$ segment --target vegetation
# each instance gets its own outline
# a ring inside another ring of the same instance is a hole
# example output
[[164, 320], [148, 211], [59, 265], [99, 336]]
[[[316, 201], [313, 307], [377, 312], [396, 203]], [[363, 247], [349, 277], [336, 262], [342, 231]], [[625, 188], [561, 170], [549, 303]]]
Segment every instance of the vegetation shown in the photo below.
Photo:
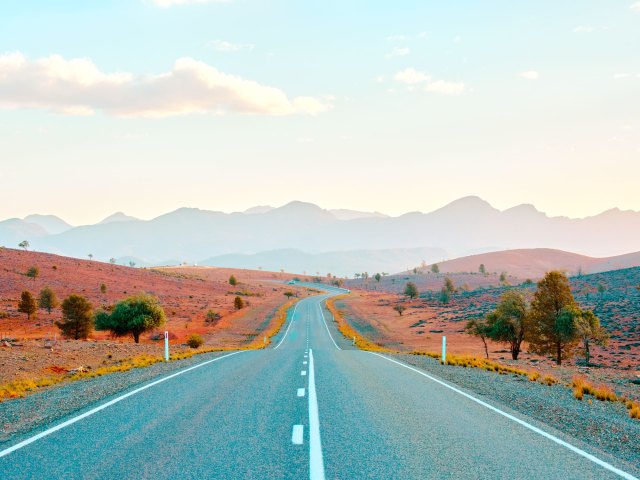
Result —
[[521, 349], [521, 345], [528, 331], [528, 324], [530, 320], [530, 308], [522, 292], [512, 290], [504, 293], [501, 298], [495, 310], [487, 315], [486, 322], [486, 333], [487, 337], [495, 341], [508, 343], [511, 353], [512, 359], [517, 360]]
[[52, 309], [57, 308], [60, 304], [60, 303], [54, 291], [50, 287], [46, 286], [40, 293], [38, 299], [38, 307], [41, 309], [46, 309], [49, 315]]
[[55, 323], [62, 332], [63, 336], [77, 340], [82, 339], [86, 339], [91, 333], [93, 329], [93, 307], [89, 301], [84, 297], [73, 293], [62, 302], [62, 311], [63, 315], [62, 320]]
[[479, 269], [479, 273], [486, 275], [486, 269], [484, 264], [480, 264]]
[[605, 346], [608, 342], [609, 336], [605, 329], [600, 325], [600, 321], [591, 310], [587, 310], [581, 311], [574, 317], [575, 319], [576, 334], [579, 340], [582, 342], [586, 366], [590, 365], [590, 344], [595, 343], [596, 345]]
[[30, 320], [32, 315], [36, 313], [37, 309], [36, 301], [32, 294], [26, 290], [21, 293], [21, 299], [18, 304], [18, 311], [27, 315], [28, 320]]
[[229, 278], [228, 283], [232, 286], [236, 286], [238, 282], [237, 281], [236, 277], [233, 275], [232, 274]]
[[370, 341], [361, 335], [345, 320], [342, 314], [335, 305], [335, 302], [345, 296], [338, 296], [327, 299], [326, 303], [327, 309], [331, 312], [339, 330], [345, 338], [351, 340], [355, 339], [355, 346], [363, 350], [382, 352], [393, 352], [393, 351], [371, 341]]
[[382, 277], [383, 276], [379, 273], [376, 273], [374, 277], [377, 282], [381, 282], [380, 281]]
[[293, 296], [295, 296], [295, 293], [291, 291], [286, 291], [285, 293], [284, 291], [284, 296], [285, 296], [290, 299]]
[[25, 275], [35, 281], [35, 280], [39, 275], [39, 268], [35, 266], [31, 266], [27, 271]]
[[236, 296], [234, 300], [234, 308], [237, 310], [239, 310], [243, 308], [245, 303], [243, 299], [239, 296]]
[[437, 274], [440, 272], [438, 264], [433, 264], [431, 267], [431, 272]]
[[465, 327], [465, 330], [468, 334], [476, 336], [481, 339], [483, 343], [485, 352], [486, 359], [489, 359], [488, 347], [487, 342], [488, 332], [488, 328], [487, 324], [484, 320], [480, 319], [473, 319], [468, 321]]
[[191, 334], [193, 335], [190, 335], [186, 342], [189, 347], [193, 349], [196, 349], [200, 347], [204, 344], [204, 340], [200, 335], [196, 334]]
[[405, 285], [404, 295], [409, 297], [410, 299], [414, 299], [418, 297], [419, 293], [416, 285], [412, 282], [407, 282], [406, 287]]
[[440, 292], [438, 299], [441, 304], [447, 304], [449, 303], [451, 298], [451, 294], [449, 290], [445, 287], [443, 287]]
[[215, 324], [216, 323], [221, 319], [221, 315], [219, 313], [215, 312], [212, 310], [208, 310], [205, 317], [205, 322], [207, 323], [211, 323]]
[[144, 293], [139, 293], [120, 302], [115, 306], [111, 314], [104, 311], [99, 312], [95, 317], [96, 330], [110, 330], [114, 336], [118, 337], [132, 335], [135, 343], [139, 343], [139, 339], [141, 334], [149, 330], [162, 326], [166, 321], [166, 316], [157, 298], [151, 295]]
[[453, 281], [450, 277], [445, 277], [444, 284], [444, 288], [450, 293], [455, 293], [456, 289], [455, 285]]
[[107, 288], [106, 284], [102, 283], [100, 286], [100, 291], [102, 294], [106, 294], [107, 290]]
[[24, 249], [26, 251], [30, 247], [30, 243], [26, 240], [22, 240], [18, 245], [19, 247]]
[[401, 317], [403, 313], [406, 309], [407, 308], [402, 305], [395, 305], [393, 308]]

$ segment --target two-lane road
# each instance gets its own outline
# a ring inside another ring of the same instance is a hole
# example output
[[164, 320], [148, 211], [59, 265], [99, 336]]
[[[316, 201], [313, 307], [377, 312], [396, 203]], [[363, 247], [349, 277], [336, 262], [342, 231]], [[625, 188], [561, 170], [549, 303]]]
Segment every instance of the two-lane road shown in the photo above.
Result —
[[0, 479], [59, 478], [156, 478], [290, 478], [295, 479], [422, 478], [635, 478], [629, 474], [533, 426], [526, 418], [517, 418], [428, 375], [386, 357], [353, 349], [338, 333], [322, 307], [325, 295], [301, 300], [289, 315], [289, 321], [271, 349], [228, 354], [110, 399], [34, 433], [33, 437], [0, 451]]

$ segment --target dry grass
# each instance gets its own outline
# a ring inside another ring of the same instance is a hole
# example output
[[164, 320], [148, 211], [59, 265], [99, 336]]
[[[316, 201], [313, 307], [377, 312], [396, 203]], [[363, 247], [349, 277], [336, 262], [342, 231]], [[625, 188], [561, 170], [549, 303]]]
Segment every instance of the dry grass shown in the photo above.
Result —
[[273, 317], [270, 328], [265, 331], [263, 337], [266, 337], [266, 342], [258, 336], [250, 345], [248, 348], [253, 349], [260, 349], [264, 348], [271, 343], [271, 338], [278, 334], [286, 322], [289, 309], [293, 307], [300, 299], [293, 299], [279, 307]]
[[585, 377], [576, 375], [572, 379], [572, 386], [574, 389], [574, 397], [579, 400], [583, 400], [584, 395], [589, 395], [601, 401], [616, 402], [623, 403], [627, 409], [630, 417], [636, 419], [640, 419], [640, 403], [635, 402], [624, 397], [616, 395], [616, 393], [609, 387], [605, 385], [596, 385], [586, 379]]
[[341, 334], [346, 338], [350, 340], [355, 339], [355, 345], [359, 348], [363, 350], [378, 352], [395, 353], [395, 351], [386, 348], [365, 338], [350, 325], [344, 318], [341, 311], [335, 306], [335, 301], [344, 297], [347, 295], [342, 295], [327, 299], [326, 303], [327, 309], [331, 312]]

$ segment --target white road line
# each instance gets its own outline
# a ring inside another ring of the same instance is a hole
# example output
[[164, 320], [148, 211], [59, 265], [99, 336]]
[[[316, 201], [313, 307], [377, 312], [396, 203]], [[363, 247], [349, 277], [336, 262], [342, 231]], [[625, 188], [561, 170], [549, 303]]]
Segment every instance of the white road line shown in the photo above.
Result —
[[308, 362], [307, 361], [303, 361], [303, 365], [307, 365]]
[[295, 425], [293, 426], [292, 435], [292, 443], [295, 445], [302, 445], [303, 443], [303, 425]]
[[308, 396], [309, 400], [309, 416], [310, 462], [310, 480], [324, 480], [325, 476], [322, 451], [321, 443], [318, 406], [316, 394], [313, 353], [311, 349], [310, 353], [309, 380], [309, 392]]
[[305, 388], [298, 388], [297, 391], [297, 397], [304, 397], [305, 395]]
[[307, 374], [307, 372], [303, 370], [302, 372], [301, 370], [301, 376], [306, 376]]
[[389, 361], [415, 372], [455, 392], [489, 409], [502, 416], [507, 418], [544, 437], [562, 446], [608, 470], [628, 480], [639, 480], [638, 478], [616, 467], [553, 435], [531, 424], [497, 408], [461, 390], [417, 369], [405, 364], [380, 354], [373, 352], [367, 352]]
[[290, 328], [294, 321], [297, 308], [299, 302], [295, 304], [294, 308], [289, 325], [283, 337], [274, 349], [274, 350], [279, 348], [279, 347], [283, 342], [287, 335]]
[[321, 301], [318, 305], [322, 318], [324, 324], [328, 334], [336, 349], [341, 350], [342, 350], [336, 343], [331, 334], [328, 328], [322, 309], [322, 306]]
[[14, 445], [4, 450], [0, 451], [0, 458], [5, 456], [51, 434], [77, 422], [113, 405], [125, 399], [161, 383], [190, 371], [201, 367], [211, 363], [246, 351], [239, 351], [212, 359], [182, 370], [143, 386], [116, 398], [75, 417], [68, 420]]

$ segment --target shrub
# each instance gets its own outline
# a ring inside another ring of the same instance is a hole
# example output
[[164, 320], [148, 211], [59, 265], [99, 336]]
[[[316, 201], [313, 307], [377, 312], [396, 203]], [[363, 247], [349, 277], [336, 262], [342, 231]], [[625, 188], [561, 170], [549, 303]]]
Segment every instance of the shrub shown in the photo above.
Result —
[[187, 340], [187, 342], [186, 342], [188, 346], [194, 349], [198, 348], [204, 344], [204, 340], [203, 339], [200, 335], [196, 334], [192, 334]]
[[30, 278], [34, 280], [39, 276], [39, 268], [35, 266], [31, 266], [27, 271], [25, 275]]
[[166, 319], [165, 313], [156, 297], [145, 293], [139, 293], [120, 302], [115, 306], [111, 315], [104, 311], [102, 311], [96, 314], [95, 322], [97, 330], [110, 330], [114, 336], [125, 336], [130, 334], [133, 336], [135, 343], [139, 343], [139, 336], [146, 331], [159, 327], [165, 323]]
[[234, 300], [234, 308], [237, 310], [239, 310], [243, 308], [244, 307], [244, 303], [243, 299], [239, 296], [236, 296]]
[[63, 316], [62, 321], [55, 322], [62, 332], [65, 337], [75, 339], [75, 340], [88, 338], [93, 328], [93, 308], [91, 304], [85, 297], [73, 293], [62, 302], [62, 310]]
[[232, 274], [229, 278], [229, 284], [233, 286], [236, 286], [237, 284], [237, 280], [235, 276], [233, 275]]
[[214, 323], [218, 322], [221, 318], [221, 316], [219, 313], [215, 312], [212, 310], [208, 310], [206, 314], [205, 321], [207, 323]]

